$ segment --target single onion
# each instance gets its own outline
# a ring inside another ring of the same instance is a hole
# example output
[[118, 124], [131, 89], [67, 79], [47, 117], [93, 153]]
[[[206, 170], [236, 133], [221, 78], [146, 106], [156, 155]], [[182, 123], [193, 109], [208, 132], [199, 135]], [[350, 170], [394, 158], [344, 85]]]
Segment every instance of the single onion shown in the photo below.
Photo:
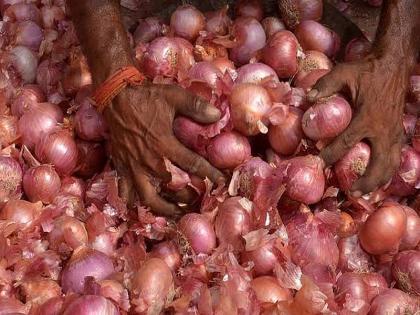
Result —
[[250, 59], [254, 57], [258, 51], [264, 47], [266, 43], [266, 36], [264, 30], [262, 26], [256, 19], [249, 17], [240, 17], [235, 20], [233, 27], [232, 33], [236, 41], [237, 45], [231, 49], [230, 54], [230, 59], [236, 63], [242, 65], [248, 63]]
[[286, 119], [281, 124], [277, 125], [271, 125], [269, 128], [268, 137], [271, 147], [278, 153], [284, 155], [290, 155], [294, 153], [301, 142], [303, 136], [302, 125], [302, 118], [303, 114], [301, 110], [297, 108], [291, 106], [287, 115]]
[[352, 116], [352, 111], [348, 102], [343, 98], [339, 96], [333, 96], [325, 99], [321, 99], [305, 112], [302, 119], [302, 127], [306, 136], [313, 140], [318, 140], [335, 137], [345, 130], [350, 123]]
[[249, 142], [247, 138], [236, 132], [232, 131], [233, 132], [226, 132], [222, 133], [211, 140], [207, 148], [208, 157], [210, 162], [211, 163], [218, 168], [223, 169], [232, 169], [238, 166], [243, 163], [247, 160], [251, 158], [251, 147]]
[[209, 254], [216, 246], [216, 237], [215, 233], [211, 224], [206, 217], [200, 214], [194, 213], [190, 213], [182, 217], [178, 224], [179, 229], [184, 236], [195, 253], [200, 254], [198, 253]]
[[24, 1], [16, 2], [8, 7], [4, 12], [3, 17], [5, 21], [19, 22], [20, 21], [26, 21], [30, 20], [40, 25], [41, 20], [40, 11], [34, 3], [29, 3], [27, 4], [18, 2], [26, 2]]
[[51, 29], [56, 28], [56, 26], [59, 22], [63, 21], [66, 17], [65, 13], [62, 8], [56, 5], [46, 5], [41, 7], [41, 14], [43, 27], [47, 29]]
[[292, 1], [288, 0], [280, 0], [278, 4], [282, 17], [289, 28], [293, 29], [299, 24], [303, 21], [309, 20], [313, 20], [318, 21], [322, 18], [323, 12], [323, 4], [322, 0], [296, 0]]
[[222, 72], [211, 62], [206, 61], [202, 61], [195, 64], [189, 69], [188, 74], [188, 79], [190, 82], [189, 90], [202, 97], [206, 99], [210, 100], [214, 92], [218, 87], [218, 82], [220, 82], [222, 76]]
[[385, 278], [380, 274], [375, 272], [372, 272], [368, 273], [362, 273], [361, 275], [363, 280], [366, 284], [367, 286], [368, 300], [372, 301], [375, 297], [388, 289], [388, 285]]
[[31, 110], [39, 103], [45, 102], [45, 96], [41, 89], [38, 85], [25, 85], [25, 86], [17, 90], [16, 96], [14, 98], [11, 104], [11, 114], [19, 118], [23, 115], [26, 111]]
[[341, 275], [338, 279], [336, 284], [337, 288], [337, 291], [335, 299], [338, 305], [349, 311], [353, 312], [357, 314], [367, 314], [369, 307], [368, 291], [367, 286], [360, 274], [348, 272]]
[[397, 289], [388, 289], [374, 298], [370, 306], [369, 315], [379, 315], [390, 314], [394, 315], [407, 314], [414, 314], [416, 306], [414, 302], [410, 297], [410, 296], [401, 291]]
[[63, 315], [71, 315], [75, 314], [82, 315], [94, 315], [98, 314], [105, 315], [120, 315], [120, 313], [115, 305], [109, 300], [101, 296], [93, 295], [82, 295], [71, 302], [65, 309]]
[[203, 14], [192, 5], [182, 5], [177, 8], [172, 14], [170, 21], [170, 28], [174, 31], [175, 35], [182, 37], [190, 41], [195, 40], [199, 34], [205, 27], [205, 18]]
[[13, 142], [18, 138], [18, 121], [17, 117], [14, 116], [0, 115], [0, 147], [5, 147], [12, 143]]
[[15, 4], [22, 3], [25, 1], [23, 0], [0, 0], [0, 10], [2, 14], [3, 14], [6, 9], [10, 6]]
[[69, 177], [64, 177], [61, 181], [61, 187], [60, 192], [80, 197], [80, 198], [84, 199], [85, 195], [86, 187], [86, 183], [80, 178], [73, 177], [67, 176]]
[[286, 28], [283, 22], [278, 18], [273, 16], [271, 17], [267, 17], [261, 21], [261, 23], [265, 31], [267, 38], [269, 38], [273, 35], [278, 32], [286, 29]]
[[407, 137], [411, 138], [414, 136], [416, 127], [417, 120], [418, 120], [416, 116], [411, 114], [404, 114], [403, 117], [403, 125], [405, 133]]
[[133, 38], [136, 45], [139, 43], [147, 43], [162, 35], [164, 25], [160, 19], [156, 17], [148, 17], [144, 19], [140, 19], [137, 27], [133, 35]]
[[378, 255], [389, 253], [397, 250], [406, 229], [407, 217], [402, 207], [398, 204], [393, 203], [385, 204], [368, 217], [366, 221], [359, 231], [359, 239], [362, 246], [369, 254]]
[[217, 35], [221, 35], [222, 36], [227, 34], [232, 23], [231, 19], [230, 18], [227, 14], [228, 7], [226, 6], [216, 11], [212, 11], [205, 13], [206, 20], [206, 24], [205, 29], [209, 32]]
[[33, 203], [23, 200], [9, 200], [4, 206], [1, 212], [1, 219], [6, 220], [13, 222], [24, 225], [29, 225], [36, 217], [38, 211], [39, 213], [40, 208], [39, 204]]
[[420, 218], [416, 211], [411, 208], [406, 206], [402, 206], [407, 217], [407, 223], [405, 231], [403, 235], [399, 249], [400, 251], [402, 250], [415, 249], [420, 241]]
[[236, 77], [236, 69], [233, 62], [230, 60], [224, 57], [218, 57], [212, 61], [215, 66], [223, 73], [221, 74], [225, 74], [226, 72], [235, 74]]
[[160, 314], [164, 306], [168, 296], [172, 293], [174, 283], [173, 282], [173, 277], [171, 271], [165, 262], [158, 258], [150, 258], [144, 262], [140, 269], [135, 274], [131, 282], [131, 288], [132, 302], [134, 305], [134, 311], [139, 314]]
[[71, 54], [69, 63], [65, 69], [64, 74], [62, 81], [63, 91], [68, 95], [72, 95], [76, 94], [79, 90], [92, 84], [92, 76], [88, 66], [86, 57], [79, 51], [75, 53]]
[[334, 31], [315, 21], [309, 20], [301, 23], [296, 27], [295, 34], [300, 44], [304, 50], [315, 50], [323, 53], [329, 57], [333, 57], [338, 51], [340, 47], [340, 38]]
[[283, 30], [278, 32], [271, 37], [269, 39], [262, 53], [262, 58], [263, 62], [273, 68], [277, 73], [280, 78], [288, 78], [292, 76], [297, 72], [298, 68], [298, 62], [297, 58], [298, 52], [298, 42], [294, 34], [287, 30]]
[[260, 303], [270, 303], [274, 304], [279, 302], [292, 300], [292, 295], [289, 289], [282, 288], [279, 284], [276, 278], [269, 276], [262, 276], [257, 278], [256, 278], [251, 281], [251, 286], [255, 293], [257, 298]]
[[352, 186], [354, 182], [364, 174], [368, 165], [371, 151], [369, 146], [362, 142], [360, 142], [357, 144], [345, 154], [343, 158], [336, 163], [334, 167], [334, 171], [337, 177], [339, 184], [340, 189], [345, 190], [349, 190]]
[[145, 74], [153, 78], [159, 75], [169, 77], [173, 77], [177, 74], [178, 51], [178, 46], [173, 38], [165, 37], [158, 37], [150, 43], [141, 61], [141, 65], [143, 70]]
[[16, 46], [10, 50], [5, 57], [6, 59], [7, 70], [9, 74], [9, 76], [17, 79], [21, 79], [25, 83], [33, 83], [35, 80], [37, 71], [38, 63], [38, 59], [34, 52], [28, 48], [24, 46]]
[[235, 81], [235, 84], [249, 83], [258, 84], [262, 83], [268, 79], [272, 80], [276, 82], [279, 82], [278, 76], [274, 70], [270, 67], [265, 64], [261, 63], [251, 63], [243, 66], [238, 69], [237, 73], [238, 75]]
[[28, 169], [25, 173], [23, 179], [23, 188], [26, 195], [30, 201], [34, 202], [41, 201], [45, 204], [48, 204], [52, 202], [60, 190], [61, 183], [60, 178], [57, 173], [51, 165], [41, 165]]
[[416, 295], [420, 295], [420, 251], [416, 250], [411, 250], [405, 251], [399, 253], [394, 259], [392, 267], [393, 278], [397, 281], [399, 288], [408, 293]]
[[80, 246], [86, 245], [88, 241], [88, 236], [86, 228], [84, 223], [73, 217], [64, 215], [54, 220], [54, 227], [48, 235], [49, 247], [54, 250], [59, 250], [63, 248], [63, 244], [67, 245], [71, 250], [75, 250]]
[[305, 90], [310, 88], [323, 76], [331, 70], [333, 66], [332, 63], [326, 55], [320, 52], [314, 50], [310, 50], [305, 53], [305, 57], [299, 61], [298, 71], [294, 79], [294, 85], [297, 87], [305, 89]]
[[19, 131], [21, 136], [21, 140], [22, 144], [26, 145], [29, 149], [33, 149], [40, 140], [42, 136], [49, 133], [58, 126], [56, 125], [63, 121], [63, 114], [61, 110], [57, 105], [50, 103], [42, 103], [37, 106], [30, 111], [26, 112], [20, 119], [18, 123]]
[[[341, 221], [340, 226], [337, 231], [337, 235], [340, 237], [348, 237], [356, 234], [357, 232], [357, 226], [355, 222], [352, 217], [348, 213], [344, 212], [340, 212], [340, 217]], [[334, 205], [336, 209], [336, 207], [338, 206]]]
[[49, 93], [58, 86], [63, 76], [63, 72], [62, 65], [50, 59], [46, 59], [40, 63], [37, 70], [36, 79], [37, 84], [42, 88], [45, 93]]
[[150, 257], [159, 258], [163, 260], [168, 266], [172, 272], [176, 272], [181, 265], [181, 255], [178, 247], [174, 241], [166, 241], [157, 244], [153, 247], [150, 253]]
[[372, 43], [365, 38], [366, 37], [362, 37], [358, 38], [355, 38], [348, 43], [346, 47], [345, 52], [344, 61], [348, 62], [361, 60], [362, 59], [368, 55], [372, 47]]
[[11, 199], [15, 199], [20, 197], [22, 179], [23, 175], [22, 169], [19, 163], [14, 159], [10, 157], [4, 156], [0, 156], [0, 210], [2, 205], [6, 202]]
[[267, 129], [264, 123], [266, 116], [270, 109], [272, 104], [269, 95], [265, 89], [259, 85], [248, 83], [235, 85], [230, 96], [231, 112], [233, 124], [236, 130], [247, 136], [256, 135], [261, 132], [266, 133]]
[[75, 250], [63, 270], [61, 276], [61, 286], [64, 293], [72, 292], [79, 293], [83, 292], [86, 277], [94, 277], [97, 281], [105, 279], [114, 272], [114, 267], [111, 259], [101, 252], [85, 247], [80, 247]]
[[323, 196], [325, 185], [325, 179], [323, 171], [324, 163], [322, 159], [317, 156], [309, 155], [305, 156], [296, 157], [284, 162], [284, 166], [286, 169], [286, 192], [291, 199], [307, 204], [313, 204], [319, 202]]
[[259, 21], [262, 20], [264, 12], [263, 13], [263, 8], [260, 0], [240, 0], [236, 2], [235, 7], [235, 13], [236, 17], [249, 17], [254, 18]]
[[357, 234], [349, 237], [343, 238], [338, 241], [339, 257], [339, 262], [338, 266], [340, 270], [344, 272], [349, 271], [357, 272], [365, 271], [365, 272], [369, 270], [372, 264], [370, 257], [360, 246], [359, 240]]
[[16, 29], [14, 35], [14, 44], [17, 45], [25, 46], [35, 51], [39, 49], [41, 42], [43, 39], [43, 32], [41, 28], [35, 23], [31, 21], [24, 21], [17, 24]]
[[242, 251], [241, 256], [241, 263], [252, 263], [253, 267], [252, 270], [255, 275], [259, 276], [272, 274], [275, 267], [281, 260], [282, 255], [276, 247], [275, 249], [275, 244], [276, 240], [274, 239], [264, 244], [261, 244], [257, 249], [249, 251]]
[[91, 141], [98, 141], [103, 140], [106, 135], [107, 131], [107, 126], [104, 118], [89, 101], [85, 100], [82, 104], [76, 113], [74, 117], [74, 124], [75, 130], [77, 134], [81, 139]]
[[106, 152], [104, 147], [101, 143], [89, 142], [77, 139], [76, 141], [78, 152], [78, 160], [76, 170], [76, 174], [84, 178], [89, 178], [98, 173], [100, 173], [105, 165], [107, 159]]
[[55, 297], [50, 299], [38, 307], [36, 311], [35, 311], [33, 315], [58, 315], [62, 314], [63, 303], [63, 299], [60, 295], [60, 297]]
[[78, 158], [78, 150], [75, 141], [68, 131], [59, 129], [48, 134], [44, 135], [36, 145], [35, 153], [41, 162], [46, 163], [50, 163], [55, 166], [56, 169], [59, 174], [71, 174], [74, 170], [77, 164]]
[[24, 298], [25, 302], [34, 305], [32, 307], [41, 305], [48, 301], [49, 299], [61, 296], [61, 289], [57, 282], [50, 279], [34, 278], [36, 279], [27, 280], [22, 283], [20, 287], [20, 293]]

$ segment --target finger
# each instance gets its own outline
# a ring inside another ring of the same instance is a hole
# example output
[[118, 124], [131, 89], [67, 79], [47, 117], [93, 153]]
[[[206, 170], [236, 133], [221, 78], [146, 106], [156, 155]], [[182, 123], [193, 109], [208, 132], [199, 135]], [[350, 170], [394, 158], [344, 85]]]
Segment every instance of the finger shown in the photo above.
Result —
[[165, 190], [161, 193], [162, 197], [172, 202], [181, 203], [190, 205], [195, 203], [197, 200], [199, 196], [195, 190], [190, 187], [186, 187], [186, 188], [176, 192]]
[[216, 122], [220, 119], [221, 115], [220, 111], [215, 107], [211, 105], [206, 101], [199, 97], [179, 87], [175, 86], [166, 86], [164, 90], [167, 102], [174, 105], [177, 109], [179, 113], [191, 118], [198, 122], [207, 124]]
[[307, 97], [310, 102], [314, 102], [321, 98], [327, 97], [339, 92], [346, 86], [346, 81], [344, 78], [343, 72], [339, 68], [333, 70], [318, 80], [311, 90], [307, 95]]
[[114, 155], [113, 160], [113, 164], [117, 172], [118, 180], [118, 185], [119, 195], [129, 206], [130, 207], [133, 205], [135, 197], [135, 192], [133, 183], [131, 179], [131, 175], [128, 170], [124, 167], [124, 163], [119, 159], [115, 158], [116, 155]]

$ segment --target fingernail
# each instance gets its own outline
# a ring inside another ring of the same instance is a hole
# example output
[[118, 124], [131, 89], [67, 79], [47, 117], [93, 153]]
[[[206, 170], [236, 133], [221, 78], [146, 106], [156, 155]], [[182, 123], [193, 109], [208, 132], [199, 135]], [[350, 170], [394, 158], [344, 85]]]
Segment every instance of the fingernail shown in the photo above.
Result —
[[351, 194], [353, 197], [360, 198], [363, 194], [361, 191], [357, 190], [352, 192], [351, 193]]
[[307, 96], [309, 99], [313, 99], [317, 96], [318, 92], [318, 90], [314, 89], [310, 91], [307, 95]]

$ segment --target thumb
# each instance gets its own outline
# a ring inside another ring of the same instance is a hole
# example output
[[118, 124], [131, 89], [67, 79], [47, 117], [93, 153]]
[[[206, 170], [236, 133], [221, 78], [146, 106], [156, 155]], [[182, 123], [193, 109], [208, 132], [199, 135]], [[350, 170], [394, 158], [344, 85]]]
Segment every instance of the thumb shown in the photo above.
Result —
[[310, 102], [314, 102], [321, 98], [328, 97], [332, 95], [337, 93], [343, 89], [346, 83], [340, 69], [335, 69], [321, 78], [320, 78], [307, 95], [307, 97]]

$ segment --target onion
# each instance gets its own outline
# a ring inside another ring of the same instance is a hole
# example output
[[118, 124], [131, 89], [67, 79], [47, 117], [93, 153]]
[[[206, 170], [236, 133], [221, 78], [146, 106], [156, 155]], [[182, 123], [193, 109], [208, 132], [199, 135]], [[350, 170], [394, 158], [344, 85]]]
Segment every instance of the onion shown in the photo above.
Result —
[[397, 289], [389, 289], [384, 292], [380, 294], [373, 300], [369, 311], [369, 315], [381, 315], [388, 314], [392, 315], [407, 314], [414, 313], [416, 307], [414, 301], [410, 297], [410, 296], [401, 291]]
[[11, 104], [11, 113], [15, 116], [19, 118], [23, 115], [26, 111], [31, 110], [39, 103], [45, 102], [45, 96], [41, 89], [38, 85], [25, 85], [25, 86], [17, 90], [16, 96], [14, 98]]
[[61, 181], [61, 192], [67, 194], [73, 195], [82, 198], [83, 200], [85, 196], [86, 186], [85, 182], [82, 179], [68, 176], [69, 177], [64, 177]]
[[39, 25], [41, 21], [40, 11], [34, 3], [25, 4], [23, 3], [17, 3], [10, 6], [4, 11], [3, 18], [6, 21], [18, 22], [21, 21], [29, 21], [27, 20], [33, 21]]
[[227, 71], [229, 74], [232, 73], [236, 76], [236, 69], [232, 61], [224, 57], [218, 57], [212, 61], [215, 66], [223, 73], [224, 75]]
[[332, 63], [325, 54], [314, 50], [310, 50], [305, 53], [305, 58], [300, 60], [299, 63], [298, 71], [294, 79], [294, 85], [297, 87], [305, 89], [305, 90], [310, 88], [323, 76], [331, 70], [333, 66]]
[[74, 122], [75, 130], [77, 134], [81, 139], [91, 141], [98, 141], [103, 140], [106, 135], [107, 131], [107, 126], [104, 118], [89, 101], [86, 100], [81, 106], [76, 113], [74, 117]]
[[47, 6], [47, 5], [41, 7], [41, 14], [43, 27], [47, 29], [52, 29], [56, 28], [57, 24], [62, 21], [66, 18], [64, 11], [58, 6], [57, 5]]
[[144, 19], [140, 19], [137, 27], [133, 35], [135, 44], [142, 43], [147, 43], [162, 35], [163, 30], [164, 26], [162, 22], [159, 18], [155, 17], [148, 17]]
[[205, 13], [206, 20], [206, 24], [205, 29], [210, 33], [212, 33], [216, 35], [220, 35], [222, 36], [227, 34], [232, 23], [232, 22], [228, 15], [227, 14], [228, 7], [226, 6], [218, 10]]
[[365, 38], [363, 37], [359, 37], [361, 38], [355, 38], [348, 43], [346, 47], [345, 52], [344, 61], [348, 62], [361, 60], [368, 55], [372, 47], [372, 43]]
[[340, 47], [340, 39], [338, 35], [332, 30], [315, 21], [308, 20], [301, 23], [296, 27], [295, 34], [300, 44], [304, 50], [315, 50], [323, 53], [329, 57], [333, 57], [338, 51]]
[[238, 75], [235, 81], [235, 84], [249, 83], [258, 84], [262, 83], [268, 79], [270, 79], [276, 82], [279, 82], [278, 76], [274, 70], [270, 67], [265, 64], [261, 63], [250, 63], [252, 64], [247, 64], [241, 67], [237, 70]]
[[171, 270], [172, 272], [176, 272], [181, 265], [181, 256], [178, 248], [174, 241], [167, 241], [156, 244], [150, 253], [150, 257], [159, 258], [163, 260], [168, 266]]
[[64, 91], [67, 95], [72, 95], [77, 93], [81, 88], [92, 85], [92, 77], [85, 57], [79, 50], [75, 53], [70, 55], [70, 62], [65, 70], [62, 82], [62, 84]]
[[12, 116], [0, 115], [0, 147], [5, 147], [12, 143], [13, 142], [18, 138], [18, 120], [16, 117]]
[[114, 272], [114, 267], [110, 258], [101, 252], [85, 247], [81, 247], [74, 251], [70, 259], [64, 268], [61, 275], [61, 286], [64, 293], [72, 292], [79, 293], [83, 292], [86, 277], [93, 277], [98, 281], [105, 279]]
[[397, 281], [399, 288], [406, 292], [411, 294], [420, 295], [420, 251], [416, 250], [411, 250], [405, 251], [399, 253], [394, 259], [392, 267], [393, 278]]
[[[55, 250], [59, 250], [63, 248], [63, 244], [67, 245], [71, 250], [75, 250], [80, 246], [86, 245], [88, 241], [88, 235], [84, 223], [75, 218], [68, 216], [64, 215], [54, 221], [54, 227], [48, 235], [48, 239], [50, 248]], [[77, 272], [75, 271], [70, 271], [70, 273]]]
[[63, 302], [63, 298], [61, 297], [56, 297], [50, 299], [37, 308], [37, 311], [33, 314], [36, 315], [58, 315], [62, 314]]
[[173, 279], [171, 271], [164, 261], [158, 258], [151, 258], [144, 262], [144, 263], [134, 276], [132, 280], [132, 302], [136, 307], [133, 309], [140, 314], [152, 314], [152, 309], [154, 314], [159, 314], [165, 305], [168, 296], [173, 288]]
[[75, 141], [68, 131], [59, 129], [43, 136], [37, 144], [35, 152], [40, 161], [44, 163], [50, 163], [54, 165], [59, 174], [71, 174], [75, 169], [78, 159], [77, 160], [78, 150]]
[[106, 152], [104, 146], [100, 143], [89, 142], [81, 140], [76, 141], [78, 152], [78, 160], [76, 170], [76, 174], [84, 178], [89, 178], [98, 173], [102, 171], [107, 159]]
[[352, 115], [352, 111], [348, 102], [343, 98], [339, 96], [333, 96], [325, 99], [321, 99], [305, 112], [302, 119], [302, 124], [303, 130], [306, 136], [313, 140], [318, 140], [336, 137], [338, 135], [345, 130], [351, 121]]
[[54, 281], [50, 279], [45, 279], [39, 278], [41, 279], [33, 279], [24, 281], [20, 287], [20, 292], [24, 299], [26, 303], [32, 304], [34, 309], [37, 306], [41, 305], [49, 300], [49, 299], [61, 296], [61, 289], [58, 284]]
[[369, 270], [372, 264], [370, 257], [361, 247], [357, 235], [354, 235], [349, 237], [343, 238], [338, 241], [339, 257], [339, 261], [338, 266], [341, 271], [365, 272]]
[[269, 128], [268, 137], [271, 147], [278, 153], [284, 155], [290, 155], [294, 153], [301, 142], [303, 136], [302, 125], [302, 118], [303, 114], [301, 110], [294, 107], [290, 107], [286, 118], [281, 124], [277, 125], [271, 125]]
[[31, 21], [24, 21], [17, 24], [16, 29], [14, 33], [14, 45], [18, 45], [25, 46], [35, 51], [39, 49], [41, 42], [43, 39], [43, 32], [41, 28], [35, 23]]
[[353, 312], [357, 314], [367, 314], [369, 307], [368, 293], [367, 286], [360, 274], [347, 272], [341, 275], [338, 279], [336, 284], [337, 288], [336, 298], [335, 299], [339, 306], [349, 311]]
[[298, 42], [294, 34], [287, 30], [283, 30], [278, 32], [271, 37], [269, 39], [262, 53], [262, 58], [263, 62], [272, 67], [277, 73], [280, 78], [287, 78], [293, 76], [297, 72], [298, 66], [297, 56], [298, 54]]
[[21, 140], [22, 144], [26, 145], [29, 149], [33, 149], [35, 145], [39, 142], [43, 135], [48, 134], [54, 129], [56, 128], [58, 123], [63, 121], [63, 114], [61, 110], [57, 105], [49, 103], [43, 103], [30, 111], [26, 112], [20, 119], [18, 123], [19, 131], [21, 136]]
[[398, 204], [393, 203], [385, 204], [368, 217], [366, 221], [362, 226], [359, 233], [359, 239], [362, 246], [368, 253], [375, 255], [379, 255], [392, 252], [398, 249], [398, 247], [406, 229], [407, 219], [406, 215], [402, 207]]
[[415, 249], [420, 241], [420, 218], [416, 211], [411, 208], [406, 206], [402, 206], [407, 217], [407, 223], [405, 231], [402, 238], [399, 250]]
[[142, 70], [146, 73], [145, 74], [153, 78], [159, 75], [170, 77], [175, 77], [177, 70], [177, 64], [178, 46], [173, 38], [163, 37], [158, 37], [150, 43], [141, 61]]
[[175, 35], [182, 37], [190, 41], [193, 41], [205, 27], [205, 18], [203, 14], [192, 5], [182, 5], [177, 8], [172, 14], [170, 21], [170, 28], [174, 31]]
[[40, 209], [40, 204], [33, 203], [23, 200], [9, 200], [4, 206], [1, 212], [2, 219], [17, 223], [23, 225], [29, 225], [36, 217]]
[[84, 295], [79, 297], [74, 300], [68, 305], [64, 311], [63, 315], [71, 315], [75, 314], [82, 315], [94, 315], [98, 314], [105, 315], [120, 315], [120, 313], [115, 305], [109, 300], [101, 296], [91, 295]]
[[46, 59], [40, 63], [37, 70], [36, 81], [38, 85], [42, 88], [44, 92], [48, 94], [54, 89], [55, 89], [61, 80], [63, 75], [62, 65], [53, 61], [49, 59]]
[[0, 156], [0, 210], [2, 205], [6, 202], [11, 199], [16, 199], [20, 197], [22, 179], [23, 173], [21, 167], [18, 162], [14, 159], [10, 157], [4, 156]]
[[24, 46], [14, 46], [6, 55], [6, 61], [7, 69], [9, 76], [17, 80], [21, 80], [25, 83], [33, 83], [36, 77], [36, 73], [38, 65], [38, 59], [34, 52], [28, 48]]
[[279, 302], [292, 300], [292, 295], [289, 289], [282, 288], [279, 284], [276, 278], [269, 276], [264, 276], [253, 279], [251, 282], [251, 286], [255, 293], [257, 298], [260, 303], [270, 303], [274, 304]]
[[286, 192], [291, 199], [307, 204], [313, 204], [319, 202], [323, 196], [325, 185], [325, 178], [323, 173], [324, 163], [320, 157], [310, 155], [293, 158], [285, 162], [286, 172]]
[[189, 90], [202, 97], [208, 100], [210, 100], [215, 90], [220, 89], [219, 85], [222, 75], [222, 73], [212, 62], [204, 61], [197, 63], [190, 68], [188, 72], [188, 79], [190, 82]]
[[252, 263], [253, 269], [253, 273], [258, 276], [264, 275], [268, 275], [272, 274], [275, 267], [281, 260], [282, 256], [279, 251], [275, 246], [276, 239], [274, 239], [261, 245], [256, 249], [248, 251], [243, 251], [241, 254], [241, 263]]
[[249, 17], [254, 18], [259, 21], [262, 20], [264, 12], [263, 13], [263, 8], [260, 0], [240, 0], [236, 2], [235, 7], [235, 15], [238, 17]]
[[34, 202], [41, 201], [45, 204], [49, 204], [53, 201], [60, 189], [61, 182], [59, 177], [57, 173], [52, 166], [48, 165], [41, 165], [28, 169], [25, 173], [23, 179], [23, 188], [26, 195], [30, 201]]
[[223, 169], [232, 169], [238, 166], [243, 163], [247, 160], [251, 158], [251, 147], [247, 138], [236, 132], [232, 131], [233, 132], [224, 132], [212, 139], [210, 143], [207, 148], [208, 156], [210, 163], [211, 163], [218, 168]]
[[297, 0], [293, 1], [287, 0], [282, 0], [278, 2], [278, 3], [281, 14], [285, 22], [288, 27], [294, 29], [297, 25], [303, 21], [309, 20], [313, 20], [317, 21], [321, 19], [323, 14], [323, 4], [322, 0]]
[[266, 42], [266, 36], [264, 30], [262, 26], [256, 19], [249, 17], [241, 17], [236, 19], [234, 23], [232, 33], [236, 41], [237, 45], [231, 49], [230, 54], [230, 59], [237, 64], [242, 65], [248, 63], [251, 58], [255, 56], [257, 52], [265, 46]]
[[[336, 234], [340, 237], [348, 237], [353, 235], [357, 233], [357, 227], [355, 222], [351, 216], [348, 213], [344, 212], [340, 212], [340, 216], [341, 222], [340, 226]], [[336, 207], [337, 209], [336, 201], [333, 204], [335, 209]]]
[[195, 253], [200, 254], [198, 253], [209, 254], [216, 246], [216, 236], [212, 226], [205, 216], [195, 213], [190, 213], [182, 217], [178, 224], [179, 229], [184, 236]]
[[388, 289], [388, 285], [385, 278], [381, 275], [382, 274], [372, 272], [370, 273], [362, 273], [361, 275], [363, 279], [367, 286], [368, 300], [372, 301], [375, 297]]
[[232, 121], [234, 126], [238, 131], [247, 136], [256, 135], [261, 132], [267, 132], [266, 128], [264, 124], [265, 117], [272, 105], [270, 98], [266, 90], [262, 87], [255, 84], [246, 83], [235, 85], [230, 96]]
[[345, 154], [343, 158], [336, 163], [334, 167], [334, 171], [337, 177], [339, 184], [340, 189], [345, 190], [349, 190], [352, 186], [354, 182], [358, 179], [365, 173], [370, 157], [370, 153], [371, 151], [369, 146], [362, 142], [360, 142], [357, 144]]
[[261, 23], [265, 31], [267, 38], [269, 38], [273, 35], [278, 32], [286, 29], [286, 28], [284, 24], [279, 18], [275, 17], [265, 17], [267, 18], [263, 19]]

